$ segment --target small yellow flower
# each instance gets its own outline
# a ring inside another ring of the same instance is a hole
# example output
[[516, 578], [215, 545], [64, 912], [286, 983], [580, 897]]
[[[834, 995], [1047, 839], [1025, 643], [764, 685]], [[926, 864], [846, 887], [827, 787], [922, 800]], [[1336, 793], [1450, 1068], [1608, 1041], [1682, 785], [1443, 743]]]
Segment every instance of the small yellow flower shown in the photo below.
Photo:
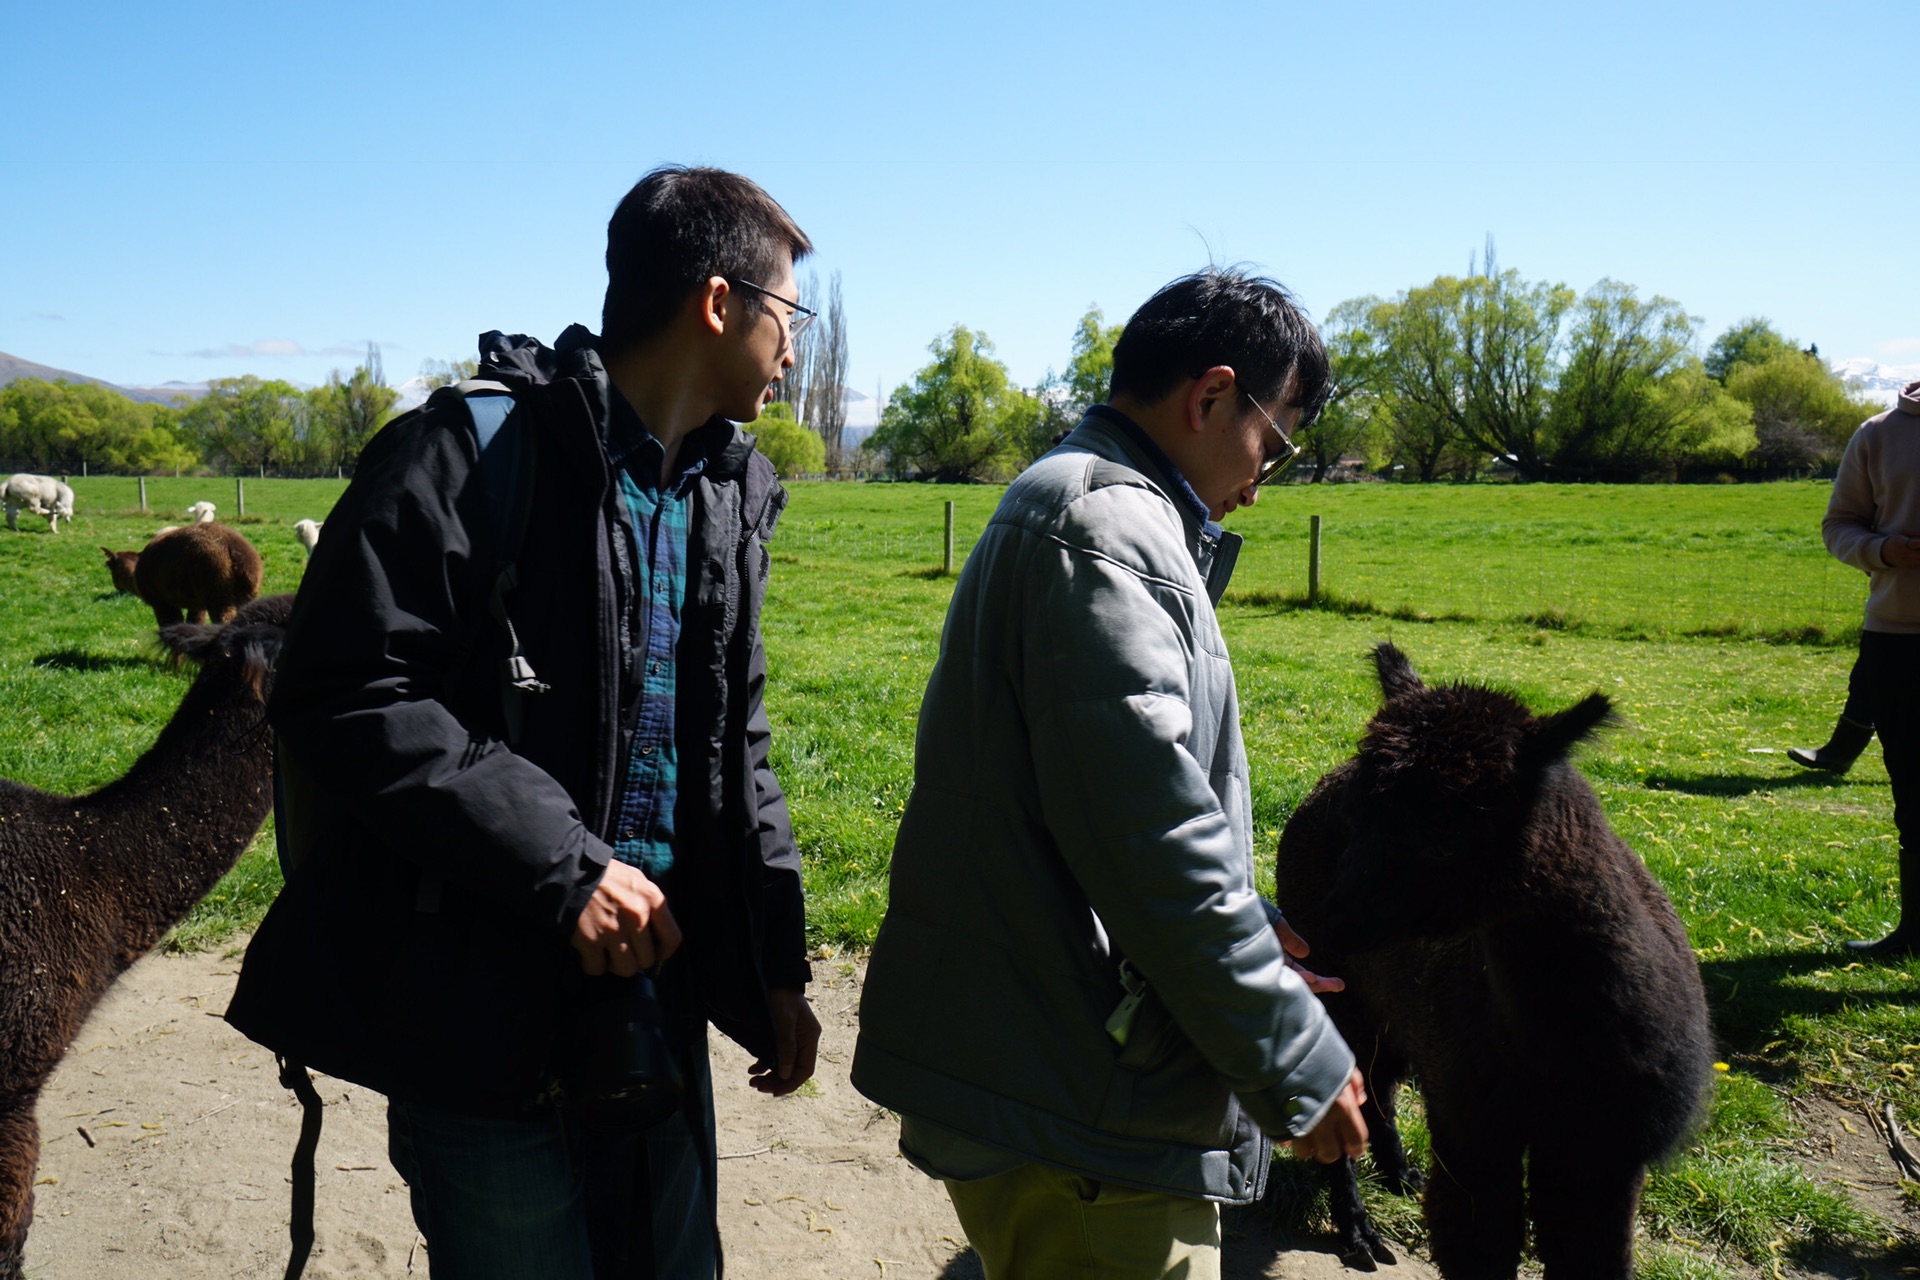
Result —
[[1718, 1072], [1727, 1072], [1731, 1069], [1728, 1064], [1724, 1062], [1715, 1062], [1712, 1069]]

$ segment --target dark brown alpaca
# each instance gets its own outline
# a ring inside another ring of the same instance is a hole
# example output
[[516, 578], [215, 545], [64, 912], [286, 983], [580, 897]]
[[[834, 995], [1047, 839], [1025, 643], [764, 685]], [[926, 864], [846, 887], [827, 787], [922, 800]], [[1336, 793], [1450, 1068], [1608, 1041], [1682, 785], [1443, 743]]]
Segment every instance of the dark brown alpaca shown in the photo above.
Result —
[[172, 652], [200, 663], [202, 669], [161, 736], [124, 777], [89, 795], [66, 798], [0, 779], [0, 1280], [18, 1280], [30, 1216], [39, 1141], [34, 1110], [38, 1094], [90, 1011], [115, 978], [152, 947], [210, 890], [252, 840], [271, 806], [272, 739], [263, 722], [263, 696], [292, 598], [279, 595], [250, 604], [225, 628], [185, 623], [166, 628], [161, 639]]
[[262, 562], [257, 550], [243, 535], [223, 524], [200, 523], [166, 531], [149, 542], [141, 552], [115, 552], [103, 547], [107, 567], [117, 589], [135, 593], [154, 610], [157, 626], [181, 621], [184, 610], [192, 622], [227, 622], [239, 606], [257, 597], [262, 583]]
[[[1560, 714], [1536, 718], [1514, 698], [1479, 686], [1426, 687], [1397, 648], [1383, 643], [1374, 653], [1386, 701], [1366, 730], [1357, 756], [1326, 775], [1288, 823], [1280, 843], [1277, 883], [1291, 923], [1312, 942], [1314, 968], [1346, 977], [1348, 991], [1323, 998], [1366, 1073], [1376, 1162], [1393, 1190], [1411, 1192], [1424, 1180], [1408, 1163], [1392, 1121], [1394, 1091], [1411, 1074], [1425, 1098], [1434, 1160], [1424, 1179], [1434, 1261], [1449, 1280], [1504, 1280], [1515, 1275], [1529, 1218], [1548, 1280], [1631, 1277], [1634, 1219], [1647, 1165], [1674, 1151], [1697, 1123], [1711, 1075], [1712, 1041], [1698, 967], [1673, 907], [1644, 865], [1610, 828], [1591, 788], [1565, 758], [1573, 746], [1611, 716], [1607, 698], [1597, 693]], [[1351, 1159], [1331, 1168], [1333, 1215], [1346, 1262], [1365, 1271], [1391, 1258], [1366, 1218]]]

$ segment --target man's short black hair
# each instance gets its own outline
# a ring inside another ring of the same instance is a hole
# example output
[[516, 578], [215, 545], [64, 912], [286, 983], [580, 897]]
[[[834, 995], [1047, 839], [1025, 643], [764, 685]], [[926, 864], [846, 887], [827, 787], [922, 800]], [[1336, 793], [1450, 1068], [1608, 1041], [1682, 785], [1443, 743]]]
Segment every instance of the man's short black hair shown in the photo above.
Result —
[[[787, 256], [796, 263], [813, 249], [810, 241], [778, 203], [749, 178], [716, 168], [663, 165], [644, 176], [622, 200], [609, 221], [606, 260], [608, 280], [602, 315], [602, 350], [615, 355], [663, 331], [690, 293], [713, 276], [768, 285]], [[740, 294], [753, 305], [762, 305], [751, 289]]]
[[1233, 368], [1240, 389], [1263, 402], [1291, 389], [1287, 404], [1303, 410], [1297, 430], [1310, 424], [1323, 405], [1330, 386], [1330, 364], [1318, 331], [1284, 286], [1239, 267], [1210, 268], [1172, 281], [1147, 300], [1130, 318], [1114, 348], [1110, 395], [1126, 395], [1143, 402], [1156, 402], [1210, 368], [1223, 365]]

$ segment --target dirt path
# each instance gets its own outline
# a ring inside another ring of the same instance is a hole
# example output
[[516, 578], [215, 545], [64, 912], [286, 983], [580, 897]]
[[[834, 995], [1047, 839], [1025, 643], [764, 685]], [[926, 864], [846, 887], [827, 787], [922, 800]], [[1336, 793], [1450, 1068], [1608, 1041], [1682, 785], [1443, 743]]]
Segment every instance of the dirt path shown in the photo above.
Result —
[[[229, 1028], [220, 1016], [233, 989], [236, 961], [210, 954], [148, 957], [128, 974], [97, 1010], [39, 1103], [43, 1144], [36, 1216], [27, 1251], [28, 1280], [200, 1280], [279, 1277], [287, 1255], [288, 1165], [298, 1128], [299, 1109], [278, 1081], [271, 1057]], [[733, 1277], [971, 1280], [979, 1275], [943, 1192], [896, 1154], [897, 1124], [847, 1084], [860, 973], [856, 966], [823, 962], [813, 996], [825, 1031], [817, 1088], [786, 1100], [768, 1101], [745, 1087], [746, 1056], [716, 1037], [714, 1056], [722, 1161], [721, 1220]], [[409, 1215], [405, 1187], [385, 1159], [383, 1099], [324, 1077], [318, 1085], [328, 1107], [319, 1156], [317, 1246], [307, 1272], [312, 1278], [427, 1276], [427, 1260]], [[1318, 1241], [1279, 1242], [1251, 1229], [1233, 1228], [1228, 1241], [1228, 1276], [1336, 1280], [1348, 1275]], [[1433, 1273], [1411, 1261], [1378, 1275], [1430, 1280]]]

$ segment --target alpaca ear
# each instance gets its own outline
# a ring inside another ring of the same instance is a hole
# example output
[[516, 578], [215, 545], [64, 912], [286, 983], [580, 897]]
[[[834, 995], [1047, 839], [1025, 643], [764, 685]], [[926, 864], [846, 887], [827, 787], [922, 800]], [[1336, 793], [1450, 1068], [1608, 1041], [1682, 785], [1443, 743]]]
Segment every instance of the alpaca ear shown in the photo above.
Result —
[[1531, 727], [1524, 753], [1531, 763], [1538, 767], [1566, 758], [1575, 745], [1615, 718], [1610, 701], [1604, 693], [1596, 692], [1562, 712], [1536, 719]]
[[217, 647], [225, 628], [209, 623], [178, 622], [170, 624], [160, 629], [158, 638], [160, 646], [168, 653], [175, 664], [186, 658], [203, 664]]
[[1395, 698], [1423, 691], [1425, 686], [1404, 654], [1390, 642], [1381, 642], [1372, 652], [1385, 700], [1390, 701]]

